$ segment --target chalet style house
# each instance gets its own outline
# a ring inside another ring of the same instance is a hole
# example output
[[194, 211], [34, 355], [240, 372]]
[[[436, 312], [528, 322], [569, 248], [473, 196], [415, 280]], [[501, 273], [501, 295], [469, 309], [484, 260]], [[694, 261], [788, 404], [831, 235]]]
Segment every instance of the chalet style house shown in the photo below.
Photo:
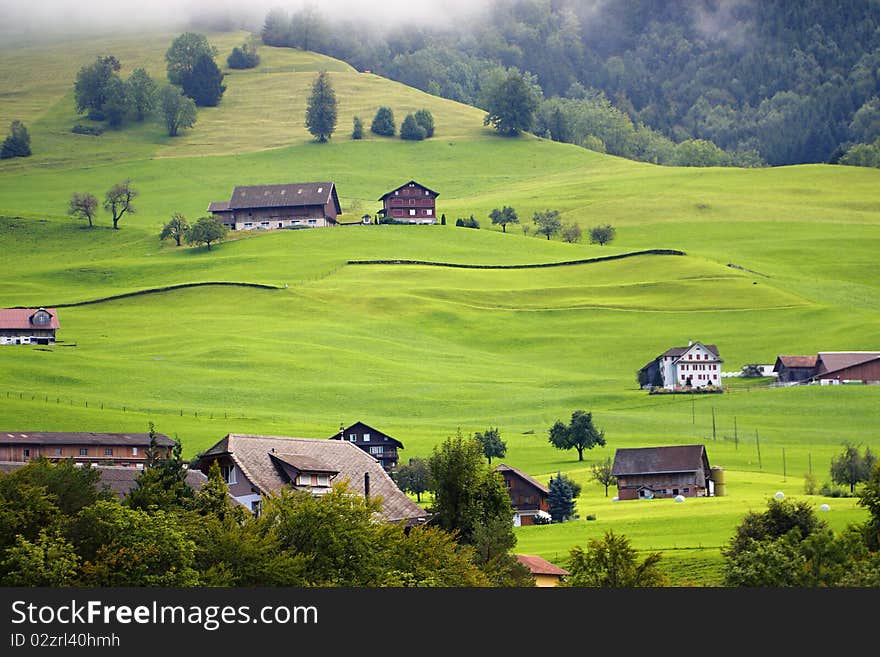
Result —
[[438, 193], [410, 179], [410, 181], [388, 192], [378, 199], [383, 202], [383, 207], [379, 212], [380, 217], [384, 217], [392, 220], [417, 224], [436, 224], [436, 200]]
[[311, 182], [234, 187], [230, 201], [216, 201], [209, 204], [208, 211], [230, 230], [268, 230], [286, 228], [307, 228], [333, 226], [337, 224], [337, 216], [342, 213], [335, 184], [331, 182]]
[[349, 427], [341, 428], [339, 433], [329, 438], [334, 439], [340, 439], [348, 441], [355, 445], [378, 460], [386, 472], [390, 472], [398, 465], [398, 450], [404, 447], [402, 443], [394, 438], [361, 422], [357, 422]]
[[[69, 459], [75, 462], [134, 467], [143, 467], [151, 441], [150, 433], [113, 433], [0, 431], [0, 461], [23, 463], [43, 456], [50, 460]], [[156, 447], [159, 456], [168, 457], [176, 442], [164, 434], [156, 434]]]
[[535, 579], [535, 586], [540, 587], [553, 587], [558, 586], [565, 576], [570, 574], [567, 570], [563, 569], [556, 565], [539, 556], [534, 555], [516, 554], [515, 557], [519, 563], [528, 568], [530, 572]]
[[704, 345], [700, 342], [689, 341], [687, 347], [673, 347], [658, 356], [638, 371], [638, 379], [641, 386], [647, 388], [663, 388], [669, 390], [692, 389], [721, 386], [721, 366], [723, 362], [715, 344]]
[[549, 513], [549, 489], [538, 481], [527, 474], [505, 464], [500, 464], [494, 469], [502, 475], [511, 498], [511, 502], [514, 510], [513, 525], [518, 526], [531, 525], [535, 524], [535, 516], [541, 513]]
[[389, 522], [400, 522], [409, 525], [422, 524], [428, 520], [428, 514], [399, 489], [378, 461], [349, 441], [308, 438], [229, 434], [199, 457], [196, 468], [207, 474], [211, 463], [217, 461], [231, 494], [237, 501], [256, 514], [260, 513], [263, 496], [277, 494], [284, 488], [307, 491], [316, 496], [327, 494], [335, 483], [347, 482], [350, 491], [367, 497], [374, 496], [382, 500], [382, 520]]
[[861, 351], [863, 352], [820, 352], [814, 356], [799, 356], [779, 355], [773, 369], [781, 383], [806, 383], [817, 382], [823, 385], [856, 382], [868, 384], [880, 384], [880, 352]]
[[684, 497], [702, 497], [714, 494], [714, 483], [711, 478], [712, 474], [704, 445], [693, 445], [635, 448], [620, 448], [616, 450], [611, 474], [617, 478], [618, 500], [663, 498], [668, 498], [680, 495]]
[[7, 344], [35, 344], [46, 345], [55, 343], [56, 331], [60, 328], [56, 310], [52, 308], [47, 309], [42, 307], [33, 309], [0, 309], [0, 345]]
[[799, 355], [780, 355], [777, 358], [772, 371], [776, 374], [777, 381], [781, 383], [791, 383], [809, 380], [815, 372], [816, 366], [817, 356]]

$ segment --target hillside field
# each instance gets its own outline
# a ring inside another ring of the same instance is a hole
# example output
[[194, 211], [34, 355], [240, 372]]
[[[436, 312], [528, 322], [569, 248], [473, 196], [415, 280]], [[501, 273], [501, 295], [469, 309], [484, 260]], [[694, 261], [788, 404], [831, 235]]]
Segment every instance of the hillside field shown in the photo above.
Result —
[[[329, 438], [342, 425], [361, 420], [403, 441], [403, 458], [429, 455], [433, 446], [460, 429], [466, 434], [497, 425], [509, 449], [503, 461], [545, 482], [560, 471], [583, 483], [578, 519], [559, 525], [517, 528], [518, 549], [563, 564], [570, 548], [613, 527], [642, 550], [662, 550], [664, 566], [678, 585], [716, 585], [720, 582], [721, 548], [747, 510], [760, 510], [777, 490], [801, 498], [807, 470], [826, 483], [830, 461], [847, 440], [880, 452], [880, 386], [771, 388], [732, 378], [724, 395], [646, 395], [636, 384], [636, 370], [663, 350], [695, 340], [717, 344], [728, 372], [788, 354], [880, 349], [880, 170], [821, 165], [748, 170], [657, 167], [528, 136], [501, 139], [482, 125], [482, 111], [423, 93], [312, 53], [262, 47], [260, 68], [230, 72], [221, 106], [201, 110], [195, 128], [171, 140], [153, 120], [94, 137], [70, 134], [72, 125], [88, 122], [74, 112], [72, 85], [78, 67], [105, 53], [120, 58], [123, 78], [137, 65], [162, 79], [169, 34], [0, 50], [0, 126], [19, 117], [31, 131], [34, 156], [0, 163], [0, 306], [61, 306], [58, 345], [0, 348], [0, 430], [146, 431], [148, 424], [181, 440], [188, 458], [232, 432]], [[436, 190], [446, 226], [349, 226], [323, 230], [239, 234], [210, 250], [159, 242], [158, 233], [173, 211], [198, 219], [211, 201], [227, 199], [236, 184], [334, 180], [347, 222], [379, 210], [378, 196], [412, 178]], [[615, 448], [705, 442], [710, 462], [727, 471], [728, 497], [616, 503], [590, 478], [589, 465], [613, 455]], [[513, 224], [504, 233], [487, 219], [491, 208], [512, 205], [527, 226], [534, 211], [558, 208], [566, 222], [615, 225], [618, 238], [606, 247], [536, 237]], [[348, 136], [355, 113], [368, 123], [379, 105], [392, 106], [399, 125], [408, 110], [430, 108], [438, 128], [434, 138], [416, 143], [372, 136], [356, 142]], [[116, 232], [103, 211], [92, 230], [65, 215], [70, 193], [89, 191], [97, 196], [127, 177], [140, 194]], [[339, 126], [329, 144], [313, 144], [303, 125], [307, 89], [316, 71], [327, 68], [340, 100]], [[547, 429], [579, 408], [592, 411], [608, 445], [585, 453], [584, 461], [547, 443]], [[604, 262], [529, 269], [468, 269], [406, 265], [352, 265], [349, 260], [401, 259], [484, 265], [560, 263], [648, 249], [679, 249], [687, 255], [645, 255]], [[836, 530], [866, 517], [853, 498], [809, 498], [833, 507], [824, 517]], [[103, 301], [107, 297], [182, 283], [260, 283], [268, 288], [209, 285]], [[222, 60], [247, 34], [210, 34]], [[481, 231], [454, 227], [456, 217], [478, 217]]]

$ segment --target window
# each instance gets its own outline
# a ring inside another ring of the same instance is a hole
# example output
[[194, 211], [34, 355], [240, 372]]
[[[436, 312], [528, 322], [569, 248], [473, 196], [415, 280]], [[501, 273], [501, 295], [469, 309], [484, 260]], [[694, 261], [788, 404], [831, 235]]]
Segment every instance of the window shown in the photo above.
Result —
[[367, 433], [366, 433], [364, 434], [363, 435], [363, 441], [366, 442], [370, 442], [371, 434]]
[[236, 475], [236, 471], [234, 465], [221, 465], [220, 467], [223, 478], [229, 485], [237, 483]]
[[59, 456], [63, 455], [62, 454], [62, 449], [60, 448], [54, 448], [54, 455]]
[[132, 447], [132, 456], [137, 456], [138, 454], [138, 448], [136, 447]]
[[80, 456], [87, 456], [88, 454], [88, 449], [86, 448], [80, 448], [79, 453]]
[[410, 209], [409, 211], [409, 215], [411, 216], [415, 216], [416, 214], [416, 210], [414, 209]]
[[426, 215], [428, 216], [432, 216], [433, 214], [433, 210], [429, 208], [429, 209], [426, 210]]
[[23, 450], [23, 457], [27, 458], [30, 457], [30, 449], [26, 449], [28, 448], [24, 449]]
[[251, 510], [253, 514], [257, 517], [259, 517], [261, 513], [261, 500], [256, 500], [251, 502]]
[[317, 485], [322, 486], [329, 486], [329, 476], [327, 475], [318, 475], [317, 478]]
[[316, 219], [309, 219], [307, 224], [314, 225], [318, 222], [317, 221]]
[[112, 456], [113, 454], [113, 449], [111, 448], [105, 448], [104, 451], [104, 455], [107, 456]]
[[377, 455], [382, 455], [384, 452], [383, 447], [379, 446], [374, 446], [370, 447], [370, 454]]
[[245, 228], [251, 228], [253, 225], [253, 223], [251, 222], [245, 222], [244, 225]]

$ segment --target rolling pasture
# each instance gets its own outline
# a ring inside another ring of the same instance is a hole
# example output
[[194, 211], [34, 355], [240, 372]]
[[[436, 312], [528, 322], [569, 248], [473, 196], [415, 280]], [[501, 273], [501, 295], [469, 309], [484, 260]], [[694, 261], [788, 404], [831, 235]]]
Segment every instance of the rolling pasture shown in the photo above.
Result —
[[[0, 348], [0, 430], [146, 431], [148, 423], [181, 440], [189, 457], [231, 432], [323, 437], [359, 419], [404, 441], [403, 458], [426, 455], [448, 435], [498, 426], [509, 449], [503, 461], [543, 481], [562, 471], [584, 484], [577, 519], [560, 525], [518, 528], [518, 550], [563, 563], [570, 548], [612, 527], [643, 550], [660, 550], [673, 581], [686, 585], [718, 584], [721, 548], [744, 513], [761, 509], [776, 491], [802, 496], [804, 472], [826, 482], [830, 460], [847, 440], [880, 451], [877, 417], [880, 388], [863, 386], [768, 388], [732, 378], [724, 395], [650, 396], [636, 387], [635, 371], [660, 352], [693, 339], [718, 345], [727, 372], [749, 363], [772, 363], [779, 353], [880, 349], [880, 171], [819, 165], [756, 170], [668, 168], [636, 163], [532, 137], [501, 139], [482, 126], [482, 111], [416, 91], [311, 53], [262, 47], [260, 68], [230, 73], [220, 107], [201, 110], [195, 127], [173, 141], [152, 121], [95, 137], [77, 135], [71, 87], [77, 68], [102, 54], [115, 53], [126, 72], [139, 65], [162, 78], [164, 52], [174, 35], [0, 50], [0, 126], [20, 117], [31, 130], [34, 156], [0, 165], [0, 306], [59, 306], [61, 329], [57, 346]], [[210, 250], [161, 243], [157, 234], [173, 211], [195, 220], [212, 200], [227, 199], [234, 185], [313, 180], [335, 180], [347, 222], [379, 209], [378, 196], [412, 178], [440, 192], [438, 207], [448, 226], [348, 226], [325, 230], [240, 234]], [[614, 448], [705, 442], [711, 464], [725, 467], [729, 495], [722, 498], [616, 503], [590, 478], [589, 465], [614, 454]], [[525, 226], [535, 211], [553, 207], [583, 228], [611, 222], [619, 235], [609, 247], [536, 238], [513, 224], [504, 233], [489, 224], [488, 211], [513, 205]], [[428, 107], [438, 127], [435, 138], [417, 143], [372, 136], [356, 142], [348, 137], [354, 113], [368, 122], [379, 105], [393, 106], [399, 124], [407, 111]], [[91, 231], [64, 214], [72, 191], [96, 194], [129, 177], [140, 195], [115, 232], [103, 213]], [[319, 69], [328, 68], [341, 103], [337, 132], [329, 144], [312, 144], [302, 124], [308, 84]], [[577, 409], [592, 410], [608, 444], [577, 457], [547, 443], [547, 428]], [[484, 265], [560, 263], [648, 249], [680, 249], [685, 256], [646, 255], [604, 262], [529, 269], [468, 269], [407, 265], [348, 265], [348, 261], [405, 259]], [[824, 517], [837, 529], [866, 517], [852, 498], [807, 498], [833, 507]], [[268, 288], [208, 285], [102, 301], [108, 297], [182, 283], [258, 283]], [[211, 34], [222, 60], [245, 34]], [[454, 227], [455, 217], [477, 216], [481, 231]]]

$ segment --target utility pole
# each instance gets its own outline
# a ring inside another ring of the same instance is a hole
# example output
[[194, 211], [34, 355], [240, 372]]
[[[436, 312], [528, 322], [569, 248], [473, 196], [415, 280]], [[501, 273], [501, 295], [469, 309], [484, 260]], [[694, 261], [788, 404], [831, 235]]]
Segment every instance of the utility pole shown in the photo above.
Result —
[[737, 425], [737, 421], [735, 415], [734, 418], [734, 433], [735, 445], [735, 449], [738, 449], [738, 442]]
[[759, 469], [762, 469], [762, 465], [760, 447], [759, 438], [757, 429], [755, 430], [756, 444], [759, 463]]
[[783, 446], [782, 450], [783, 472], [783, 481], [786, 481], [786, 464], [785, 453], [785, 449]]
[[712, 435], [713, 441], [716, 440], [716, 427], [715, 414], [714, 405], [712, 408]]

